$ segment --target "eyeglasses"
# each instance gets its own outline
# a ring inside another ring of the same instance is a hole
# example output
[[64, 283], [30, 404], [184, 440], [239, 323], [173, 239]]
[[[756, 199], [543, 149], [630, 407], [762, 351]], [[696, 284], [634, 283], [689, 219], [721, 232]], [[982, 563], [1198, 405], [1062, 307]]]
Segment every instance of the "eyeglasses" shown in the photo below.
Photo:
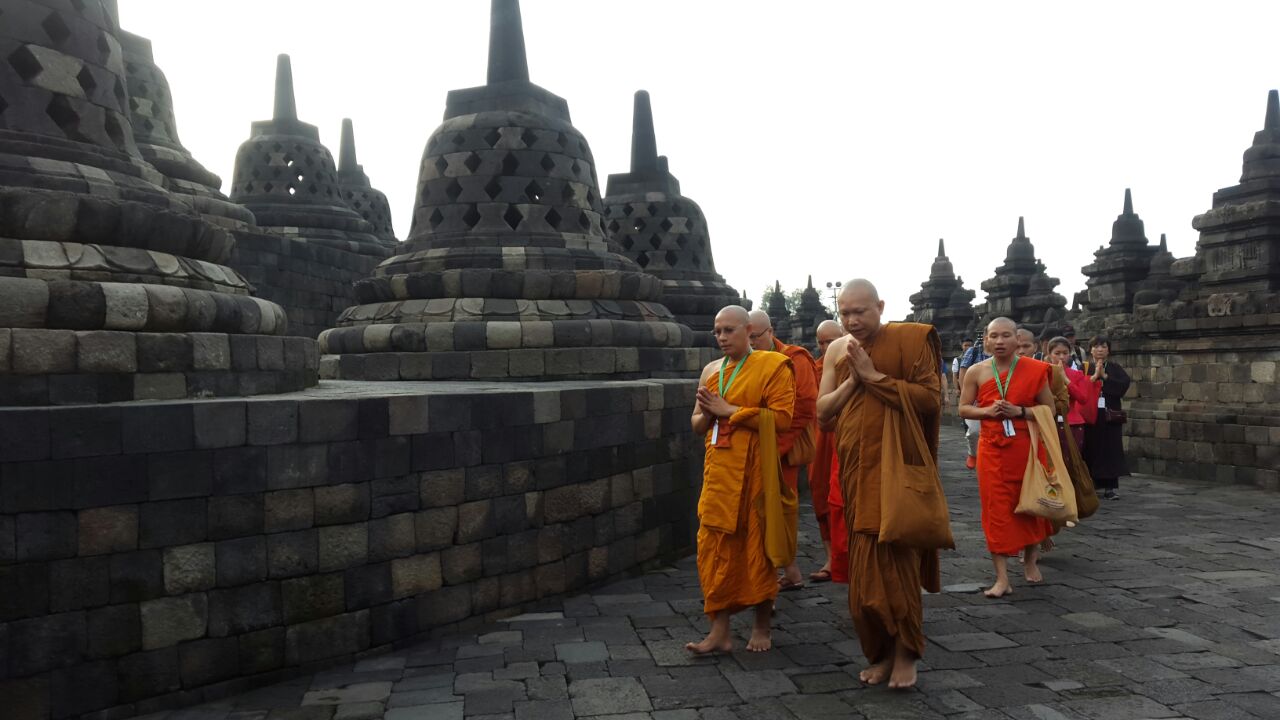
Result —
[[766, 334], [771, 332], [771, 330], [765, 330], [758, 333], [753, 334], [749, 334], [749, 339], [753, 341], [761, 338]]

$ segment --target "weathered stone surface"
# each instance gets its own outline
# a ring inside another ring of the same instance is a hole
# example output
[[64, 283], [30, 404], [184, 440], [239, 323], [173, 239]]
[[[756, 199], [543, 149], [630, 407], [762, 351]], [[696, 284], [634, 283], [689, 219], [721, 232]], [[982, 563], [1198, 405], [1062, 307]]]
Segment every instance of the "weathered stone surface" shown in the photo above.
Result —
[[206, 590], [215, 586], [216, 580], [215, 547], [213, 543], [200, 544], [167, 548], [163, 551], [164, 565], [164, 582], [166, 593], [178, 595]]
[[206, 633], [208, 616], [207, 597], [201, 593], [171, 598], [165, 598], [142, 602], [141, 607], [143, 650], [152, 650], [172, 646], [184, 641], [201, 637]]

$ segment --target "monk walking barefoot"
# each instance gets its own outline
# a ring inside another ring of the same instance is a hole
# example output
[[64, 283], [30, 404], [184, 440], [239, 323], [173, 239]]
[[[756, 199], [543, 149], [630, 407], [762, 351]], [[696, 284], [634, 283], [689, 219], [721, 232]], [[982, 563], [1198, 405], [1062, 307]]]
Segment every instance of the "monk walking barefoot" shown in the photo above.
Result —
[[1017, 325], [1007, 318], [997, 318], [988, 324], [984, 344], [992, 356], [990, 361], [971, 367], [964, 380], [959, 405], [960, 417], [981, 420], [977, 473], [981, 506], [981, 520], [996, 576], [994, 585], [983, 594], [990, 598], [1000, 598], [1012, 592], [1007, 570], [1008, 558], [1023, 554], [1025, 580], [1034, 583], [1043, 580], [1038, 565], [1039, 545], [1053, 533], [1053, 525], [1047, 520], [1030, 515], [1016, 513], [1030, 452], [1030, 436], [1026, 418], [1031, 415], [1029, 408], [1040, 404], [1054, 408], [1054, 398], [1050, 388], [1050, 364], [1017, 355], [1019, 341]]
[[794, 533], [788, 555], [766, 540], [766, 521], [786, 524], [780, 497], [781, 478], [777, 433], [790, 427], [795, 394], [795, 381], [789, 358], [777, 352], [753, 352], [749, 342], [753, 330], [746, 309], [730, 305], [716, 315], [713, 333], [725, 357], [708, 364], [702, 375], [691, 420], [692, 430], [705, 438], [704, 479], [698, 504], [697, 564], [705, 611], [712, 625], [705, 640], [685, 646], [688, 651], [699, 655], [732, 650], [730, 618], [735, 613], [754, 607], [756, 615], [748, 650], [763, 651], [771, 647], [770, 625], [773, 602], [778, 592], [777, 569], [794, 561]]
[[883, 433], [886, 416], [919, 426], [936, 465], [941, 407], [941, 349], [938, 335], [931, 326], [912, 323], [880, 323], [884, 306], [874, 286], [864, 279], [848, 282], [838, 300], [839, 317], [848, 335], [832, 341], [825, 354], [817, 408], [820, 427], [834, 429], [848, 545], [849, 610], [869, 667], [859, 674], [865, 684], [887, 684], [898, 690], [915, 684], [915, 666], [925, 648], [921, 590], [940, 591], [938, 552], [879, 542], [881, 515], [881, 484], [897, 478], [881, 476], [881, 458], [887, 453], [903, 453], [903, 447], [882, 447], [893, 439]]

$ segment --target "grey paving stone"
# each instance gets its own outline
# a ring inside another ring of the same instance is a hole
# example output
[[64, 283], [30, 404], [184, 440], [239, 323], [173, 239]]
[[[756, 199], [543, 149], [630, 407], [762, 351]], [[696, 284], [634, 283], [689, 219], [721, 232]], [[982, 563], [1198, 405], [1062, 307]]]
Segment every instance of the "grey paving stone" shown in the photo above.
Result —
[[637, 712], [647, 712], [653, 709], [652, 703], [639, 681], [633, 678], [602, 678], [598, 679], [575, 680], [569, 684], [569, 693], [575, 714], [579, 716], [591, 716]]
[[555, 645], [556, 655], [558, 660], [567, 664], [595, 662], [602, 662], [609, 659], [610, 653], [604, 642], [591, 641], [589, 642], [563, 643]]

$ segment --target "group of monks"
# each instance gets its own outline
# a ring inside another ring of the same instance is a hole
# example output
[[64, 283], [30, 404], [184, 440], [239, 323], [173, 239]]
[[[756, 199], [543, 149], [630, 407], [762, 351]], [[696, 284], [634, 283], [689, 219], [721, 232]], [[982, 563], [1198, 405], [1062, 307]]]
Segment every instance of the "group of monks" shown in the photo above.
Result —
[[[882, 474], [882, 459], [904, 452], [898, 434], [886, 432], [886, 418], [920, 428], [935, 470], [943, 393], [940, 337], [931, 325], [880, 321], [885, 306], [872, 282], [858, 278], [846, 284], [837, 300], [839, 322], [827, 321], [816, 330], [821, 357], [815, 362], [807, 350], [779, 342], [765, 313], [730, 305], [716, 315], [713, 333], [724, 356], [703, 368], [691, 421], [694, 432], [705, 437], [704, 481], [698, 505], [697, 566], [710, 628], [704, 640], [685, 646], [694, 655], [732, 651], [731, 615], [752, 608], [755, 617], [746, 649], [759, 653], [771, 649], [771, 620], [777, 593], [805, 585], [795, 559], [799, 468], [807, 466], [812, 503], [828, 559], [808, 580], [848, 582], [850, 615], [868, 665], [860, 674], [862, 682], [907, 689], [916, 683], [916, 662], [925, 654], [922, 591], [940, 592], [939, 548], [880, 541], [884, 488], [901, 480], [891, 471]], [[1048, 365], [1033, 360], [1012, 370], [1007, 333], [1016, 329], [1010, 321], [993, 321], [992, 366], [967, 374], [961, 400], [983, 424], [987, 452], [980, 454], [980, 484], [984, 524], [998, 579], [987, 595], [995, 598], [1010, 592], [1005, 566], [1007, 556], [1025, 552], [1028, 580], [1038, 579], [1034, 547], [1053, 530], [1042, 520], [1016, 515], [1017, 491], [1027, 459], [1026, 406], [1053, 404], [1047, 389]]]

